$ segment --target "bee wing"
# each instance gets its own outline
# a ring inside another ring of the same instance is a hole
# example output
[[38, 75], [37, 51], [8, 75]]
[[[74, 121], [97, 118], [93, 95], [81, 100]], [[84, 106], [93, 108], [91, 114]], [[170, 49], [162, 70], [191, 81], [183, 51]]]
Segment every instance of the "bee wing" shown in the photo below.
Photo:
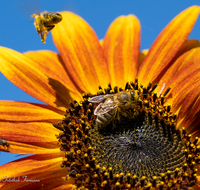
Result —
[[107, 101], [109, 102], [102, 103], [97, 106], [94, 112], [94, 115], [102, 115], [116, 108], [119, 104], [117, 101]]
[[107, 98], [112, 96], [115, 94], [107, 94], [105, 95], [101, 95], [95, 96], [89, 99], [88, 101], [92, 103], [99, 103], [106, 99]]
[[13, 5], [14, 9], [26, 19], [27, 17], [29, 20], [30, 15], [32, 15], [34, 13], [39, 14], [41, 12], [42, 6], [42, 0], [35, 0], [31, 2], [29, 1], [23, 0], [19, 0], [18, 2]]

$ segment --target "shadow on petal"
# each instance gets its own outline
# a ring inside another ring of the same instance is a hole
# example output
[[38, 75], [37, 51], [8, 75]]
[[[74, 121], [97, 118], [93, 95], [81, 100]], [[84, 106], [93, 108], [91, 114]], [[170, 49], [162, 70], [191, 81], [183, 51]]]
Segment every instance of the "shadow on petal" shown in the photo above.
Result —
[[80, 100], [80, 96], [77, 96], [77, 93], [72, 91], [68, 89], [60, 82], [59, 81], [52, 78], [47, 79], [49, 80], [49, 84], [54, 90], [56, 94], [55, 95], [56, 100], [54, 102], [58, 107], [62, 107], [62, 104], [59, 103], [67, 104], [65, 103], [67, 102], [68, 104], [69, 100], [77, 99], [75, 100], [79, 101]]

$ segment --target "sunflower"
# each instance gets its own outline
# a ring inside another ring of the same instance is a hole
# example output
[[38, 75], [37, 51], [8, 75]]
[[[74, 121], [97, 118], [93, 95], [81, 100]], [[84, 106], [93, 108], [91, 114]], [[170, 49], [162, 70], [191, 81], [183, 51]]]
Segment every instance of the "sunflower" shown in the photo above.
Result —
[[198, 168], [200, 160], [200, 147], [198, 138], [200, 122], [199, 116], [200, 112], [200, 66], [199, 62], [200, 44], [198, 40], [187, 40], [188, 36], [199, 14], [200, 7], [192, 6], [182, 12], [171, 21], [159, 35], [149, 50], [140, 52], [140, 23], [134, 15], [120, 16], [110, 26], [103, 40], [99, 41], [93, 29], [81, 18], [73, 13], [67, 12], [62, 13], [63, 20], [53, 29], [52, 33], [54, 42], [60, 54], [45, 50], [34, 52], [20, 53], [4, 47], [0, 47], [0, 68], [2, 73], [12, 82], [21, 89], [46, 104], [9, 101], [0, 101], [0, 114], [1, 120], [0, 133], [4, 140], [1, 140], [1, 151], [32, 155], [0, 166], [1, 189], [97, 189], [187, 189], [193, 186], [198, 189]]

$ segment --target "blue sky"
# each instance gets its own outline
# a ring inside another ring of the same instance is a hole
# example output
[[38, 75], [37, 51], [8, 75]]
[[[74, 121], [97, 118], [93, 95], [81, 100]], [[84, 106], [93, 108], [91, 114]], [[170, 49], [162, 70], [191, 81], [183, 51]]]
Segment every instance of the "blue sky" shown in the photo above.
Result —
[[[149, 48], [157, 36], [170, 20], [183, 10], [192, 5], [198, 5], [199, 0], [190, 0], [192, 1], [184, 0], [139, 0], [78, 0], [61, 0], [57, 1], [43, 0], [13, 0], [11, 1], [0, 1], [0, 21], [1, 25], [0, 36], [0, 46], [2, 46], [10, 48], [20, 52], [24, 52], [34, 50], [48, 49], [57, 52], [57, 50], [53, 43], [51, 35], [49, 33], [45, 44], [41, 43], [40, 38], [35, 29], [32, 22], [33, 19], [29, 16], [36, 12], [40, 12], [45, 10], [54, 12], [59, 11], [71, 11], [81, 16], [91, 25], [98, 35], [99, 39], [103, 38], [106, 32], [108, 27], [113, 20], [120, 15], [134, 14], [140, 19], [142, 31], [141, 38], [141, 50]], [[0, 73], [0, 100], [10, 100], [40, 103], [40, 102], [27, 94], [14, 85], [9, 81]], [[0, 157], [0, 165], [1, 165], [21, 157], [16, 157], [16, 154], [12, 154], [1, 152]], [[191, 39], [200, 39], [200, 19], [198, 19], [194, 28], [189, 37]]]

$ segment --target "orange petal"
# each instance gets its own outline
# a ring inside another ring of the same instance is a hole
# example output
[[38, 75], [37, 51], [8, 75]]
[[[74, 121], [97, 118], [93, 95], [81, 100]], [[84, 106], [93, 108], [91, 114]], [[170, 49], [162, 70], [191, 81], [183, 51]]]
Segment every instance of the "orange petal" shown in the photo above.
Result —
[[173, 83], [172, 84], [172, 89], [168, 94], [166, 100], [166, 102], [172, 105], [172, 112], [176, 112], [178, 108], [182, 103], [191, 91], [197, 85], [198, 85], [200, 78], [199, 74], [200, 72], [200, 68], [190, 74], [186, 75], [187, 70], [186, 72], [187, 67], [183, 69], [185, 71], [181, 72], [182, 70], [172, 78]]
[[[80, 91], [79, 87], [76, 86], [70, 78], [70, 76], [67, 72], [65, 65], [61, 57], [61, 56], [54, 52], [45, 50], [41, 50], [39, 51], [34, 52], [30, 51], [25, 53], [24, 55], [25, 55], [39, 64], [40, 64], [40, 68], [42, 72], [46, 74], [50, 79], [60, 82], [60, 83], [66, 88], [62, 89], [64, 98], [67, 99], [67, 104], [69, 99], [74, 99], [79, 100], [83, 97], [80, 95], [84, 92], [82, 91]], [[67, 90], [66, 92], [63, 90]]]
[[[63, 156], [63, 154], [61, 154], [60, 149], [59, 147], [55, 148], [53, 148], [53, 146], [55, 147], [56, 145], [55, 143], [54, 145], [49, 143], [46, 144], [50, 146], [48, 148], [44, 148], [40, 146], [32, 145], [25, 143], [20, 143], [13, 141], [11, 141], [7, 140], [7, 142], [11, 145], [8, 148], [3, 146], [0, 147], [0, 151], [7, 152], [9, 152], [19, 154], [44, 154], [49, 153], [53, 155], [57, 154], [55, 155], [60, 154], [60, 156]], [[23, 138], [22, 136], [21, 138]]]
[[169, 67], [171, 63], [171, 61], [176, 55], [187, 38], [192, 29], [195, 22], [199, 14], [200, 8], [200, 7], [196, 6], [192, 6], [182, 12], [171, 21], [160, 34], [154, 42], [140, 68], [138, 76], [139, 80], [140, 81], [141, 81], [143, 85], [148, 85], [149, 81], [158, 82], [159, 78], [164, 74]]
[[103, 44], [103, 39], [100, 39], [99, 42], [102, 47]]
[[[43, 187], [43, 189], [49, 189], [60, 186], [61, 185], [69, 183], [73, 183], [73, 180], [67, 181], [63, 179], [68, 173], [68, 172], [67, 168], [61, 168], [60, 166], [62, 162], [63, 158], [61, 157], [54, 157], [53, 158], [51, 154], [46, 154], [42, 155], [37, 155], [31, 156], [17, 160], [13, 162], [0, 166], [1, 173], [0, 175], [0, 179], [6, 180], [13, 179], [17, 180], [17, 178], [19, 182], [15, 181], [14, 183], [5, 182], [4, 186], [0, 189], [14, 189], [13, 184], [15, 185], [15, 189], [29, 185], [34, 184], [31, 180], [35, 180], [38, 185], [39, 188]], [[61, 184], [54, 183], [56, 184], [51, 184], [53, 178], [54, 179], [57, 178]], [[46, 180], [50, 181], [48, 182], [50, 183], [41, 183], [45, 181]], [[6, 179], [5, 176], [9, 176]], [[47, 188], [51, 185], [51, 188]]]
[[30, 154], [42, 153], [51, 152], [53, 153], [61, 151], [59, 149], [58, 141], [56, 137], [56, 135], [58, 136], [61, 131], [55, 128], [52, 124], [48, 123], [37, 122], [25, 123], [19, 123], [1, 122], [0, 129], [0, 131], [1, 137], [8, 141], [10, 145], [8, 149], [8, 151], [15, 153]]
[[49, 122], [54, 123], [52, 122], [57, 122], [63, 118], [64, 112], [63, 112], [52, 107], [47, 105], [30, 103], [23, 102], [7, 101], [0, 101], [0, 121], [20, 122], [29, 122], [33, 121], [42, 122]]
[[68, 184], [66, 185], [62, 185], [56, 188], [53, 188], [53, 190], [72, 190], [74, 185], [72, 184]]
[[198, 169], [196, 180], [197, 178], [197, 184], [191, 188], [195, 189], [193, 190], [199, 190], [200, 188], [200, 178], [199, 171]]
[[177, 53], [175, 57], [172, 59], [170, 64], [168, 65], [172, 65], [177, 59], [178, 58], [182, 55], [188, 51], [198, 47], [200, 47], [200, 43], [199, 40], [191, 39], [187, 40], [183, 43], [183, 44], [180, 49]]
[[62, 13], [63, 18], [62, 22], [57, 25], [52, 32], [54, 42], [59, 51], [67, 69], [71, 77], [76, 83], [80, 88], [84, 92], [96, 93], [99, 85], [106, 87], [110, 80], [109, 77], [108, 69], [107, 65], [103, 56], [103, 52], [98, 39], [95, 33], [91, 27], [81, 18], [73, 13], [67, 12]]
[[[187, 52], [180, 57], [163, 77], [160, 83], [163, 84], [163, 90], [164, 92], [167, 87], [171, 86], [172, 90], [169, 93], [166, 99], [168, 103], [172, 104], [172, 110], [176, 112], [177, 107], [175, 106], [173, 109], [173, 104], [177, 101], [179, 100], [175, 98], [185, 89], [187, 89], [182, 94], [180, 98], [180, 99], [184, 99], [190, 92], [188, 89], [200, 79], [200, 74], [199, 76], [200, 70], [200, 63], [199, 65], [200, 57], [200, 48], [196, 48]], [[162, 88], [160, 91], [160, 86], [157, 90], [159, 91], [157, 92], [162, 92]]]
[[[186, 78], [198, 69], [200, 69], [200, 63], [199, 65], [200, 59], [200, 47], [192, 49], [184, 54], [178, 58], [174, 64], [170, 67], [160, 80], [158, 88], [156, 89], [159, 94], [163, 93], [170, 85], [173, 88], [177, 88], [177, 85], [178, 83]], [[183, 87], [184, 86], [180, 86], [181, 90]], [[175, 79], [176, 77], [176, 81]]]
[[149, 50], [147, 49], [143, 50], [143, 51], [139, 53], [138, 64], [139, 68], [142, 63], [147, 54], [148, 54]]
[[[41, 154], [35, 154], [37, 155], [30, 156], [16, 160], [7, 164], [0, 166], [0, 170], [2, 171], [0, 174], [0, 179], [2, 179], [6, 177], [4, 176], [15, 177], [23, 175], [30, 175], [34, 173], [39, 173], [45, 170], [45, 169], [49, 168], [49, 171], [57, 166], [58, 168], [59, 169], [62, 162], [63, 158], [59, 156], [55, 157], [52, 157], [52, 154], [45, 154], [39, 155]], [[63, 169], [67, 173], [68, 173], [67, 170]]]
[[[183, 124], [178, 124], [186, 128], [197, 118], [199, 119], [200, 111], [200, 79], [195, 85], [191, 85], [194, 86], [193, 88], [183, 102], [179, 112], [178, 122]], [[197, 127], [198, 123], [196, 121], [196, 124], [193, 124], [190, 128], [189, 130], [192, 131], [196, 131], [196, 126], [199, 131], [200, 130], [199, 127]], [[187, 123], [187, 125], [184, 124]]]
[[[191, 188], [193, 188], [193, 190], [199, 190], [200, 188], [200, 179], [198, 179], [198, 184], [197, 184]], [[200, 176], [197, 177], [200, 178]]]
[[128, 15], [130, 16], [121, 16], [119, 17], [113, 22], [108, 30], [103, 42], [102, 49], [103, 47], [104, 54], [107, 60], [108, 65], [110, 74], [111, 74], [111, 85], [116, 86], [125, 86], [126, 82], [134, 80], [138, 70], [138, 59], [140, 44], [140, 24], [138, 19], [133, 15]]
[[[160, 94], [164, 92], [168, 86], [166, 86], [166, 85], [177, 72], [184, 67], [185, 67], [192, 64], [192, 62], [196, 62], [196, 59], [198, 59], [200, 42], [197, 40], [186, 40], [174, 58], [172, 59], [170, 64], [168, 65], [172, 65], [170, 67], [165, 73], [159, 81], [159, 84], [157, 89], [155, 90]], [[165, 89], [164, 87], [165, 85]]]
[[58, 81], [50, 76], [48, 76], [48, 71], [44, 71], [44, 67], [41, 67], [41, 65], [28, 58], [22, 54], [8, 48], [0, 47], [0, 60], [1, 62], [0, 67], [0, 71], [12, 82], [17, 86], [32, 96], [52, 106], [60, 109], [65, 110], [68, 105], [69, 98], [71, 93], [75, 93], [69, 90], [62, 84]]
[[[179, 91], [175, 91], [177, 90], [176, 88], [171, 90], [169, 97], [167, 98], [167, 102], [171, 104], [172, 106], [172, 112], [174, 112], [178, 113], [180, 108], [185, 100], [189, 95], [192, 91], [196, 90], [197, 87], [198, 89], [199, 82], [196, 82], [191, 85], [192, 84], [189, 84], [185, 86], [184, 85], [185, 81], [182, 81], [178, 86]], [[183, 86], [183, 88], [180, 87]], [[172, 99], [170, 98], [173, 97]]]
[[[186, 128], [188, 133], [193, 134], [195, 134], [192, 136], [192, 140], [194, 140], [196, 136], [199, 137], [200, 135], [200, 127], [199, 129], [200, 124], [199, 115], [195, 115], [194, 117], [194, 115], [193, 115], [192, 119], [188, 117], [190, 116], [185, 117], [183, 122], [180, 123], [180, 125]], [[199, 105], [199, 100], [198, 102], [198, 107]]]

